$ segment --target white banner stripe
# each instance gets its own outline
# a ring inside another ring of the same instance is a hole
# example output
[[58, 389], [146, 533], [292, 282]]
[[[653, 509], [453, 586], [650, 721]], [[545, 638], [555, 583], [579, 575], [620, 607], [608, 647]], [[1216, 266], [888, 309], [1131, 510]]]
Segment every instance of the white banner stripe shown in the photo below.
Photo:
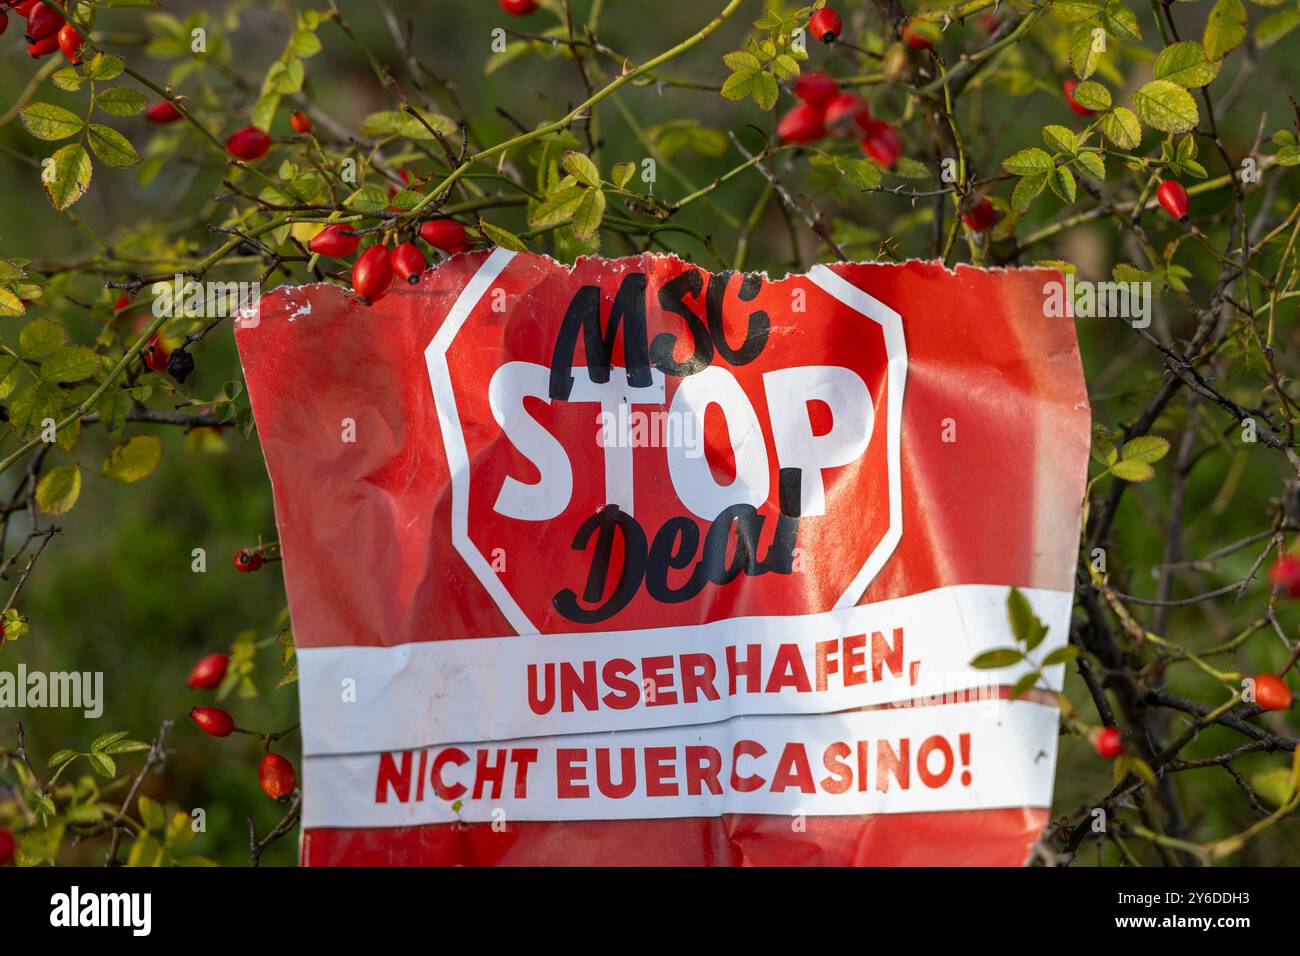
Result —
[[[400, 644], [388, 647], [299, 648], [301, 708], [314, 718], [304, 724], [304, 754], [321, 755], [404, 750], [452, 741], [482, 741], [706, 724], [741, 715], [831, 713], [988, 685], [1012, 684], [1036, 663], [977, 671], [968, 662], [987, 650], [1015, 645], [1006, 613], [1007, 586], [961, 585], [808, 616], [735, 618], [698, 626], [562, 635], [529, 635]], [[1031, 656], [1037, 663], [1066, 643], [1072, 594], [1043, 588], [1022, 591], [1050, 632]], [[1064, 667], [1047, 667], [1042, 685], [1059, 691]]]
[[990, 699], [962, 704], [810, 716], [752, 716], [704, 726], [448, 746], [398, 753], [305, 758], [304, 763], [305, 827], [399, 827], [455, 822], [600, 820], [714, 817], [727, 813], [830, 815], [886, 814], [1050, 806], [1059, 714], [1055, 708], [1029, 702]]

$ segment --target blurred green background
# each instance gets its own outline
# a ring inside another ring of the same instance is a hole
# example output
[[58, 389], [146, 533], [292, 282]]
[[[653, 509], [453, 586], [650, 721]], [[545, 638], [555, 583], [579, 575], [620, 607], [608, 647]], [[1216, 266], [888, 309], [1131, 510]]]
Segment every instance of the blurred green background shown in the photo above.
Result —
[[[85, 748], [99, 734], [119, 729], [149, 740], [163, 718], [174, 721], [166, 770], [146, 783], [145, 792], [186, 810], [204, 807], [209, 828], [191, 848], [228, 865], [248, 862], [247, 815], [265, 833], [284, 813], [256, 785], [257, 743], [249, 738], [211, 739], [186, 720], [188, 707], [211, 701], [184, 683], [192, 663], [251, 629], [259, 639], [274, 637], [285, 601], [278, 564], [254, 574], [236, 574], [229, 559], [238, 548], [275, 537], [269, 485], [256, 441], [227, 430], [223, 449], [189, 447], [178, 429], [150, 428], [165, 438], [164, 462], [152, 476], [130, 487], [90, 478], [18, 601], [32, 632], [0, 650], [0, 667], [105, 672], [105, 716], [91, 723], [71, 711], [0, 713], [0, 738], [12, 744], [14, 721], [23, 720], [37, 765], [61, 746]], [[585, 95], [573, 64], [564, 50], [527, 55], [484, 76], [494, 26], [544, 30], [554, 19], [507, 20], [493, 2], [392, 2], [398, 21], [414, 18], [414, 50], [432, 74], [452, 81], [481, 141], [493, 143], [516, 131], [499, 107], [529, 127], [562, 114]], [[1186, 553], [1197, 556], [1268, 526], [1268, 507], [1287, 476], [1284, 458], [1268, 448], [1236, 444], [1195, 468], [1186, 494]], [[1044, 20], [1019, 64], [1042, 80], [1035, 92], [1014, 96], [990, 81], [963, 98], [963, 128], [978, 172], [992, 176], [1005, 155], [1038, 142], [1043, 123], [1073, 121], [1059, 94], [1060, 27]], [[153, 218], [165, 228], [185, 225], [220, 186], [222, 167], [196, 147], [144, 186], [133, 171], [97, 169], [94, 188], [72, 211], [102, 235], [112, 237], [119, 225]], [[751, 103], [728, 103], [713, 91], [650, 86], [626, 90], [600, 110], [601, 167], [647, 155], [628, 119], [646, 129], [681, 119], [741, 135], [752, 149], [774, 121]], [[75, 256], [88, 247], [73, 221], [50, 210], [32, 163], [42, 147], [12, 121], [0, 130], [0, 255], [39, 259]], [[1093, 320], [1078, 323], [1096, 420], [1113, 428], [1139, 414], [1161, 381], [1155, 351], [1115, 323]], [[837, 233], [858, 257], [872, 258], [885, 239], [900, 258], [929, 255], [929, 205], [883, 196], [822, 195], [794, 173], [789, 179], [838, 220]], [[227, 36], [231, 69], [255, 84], [284, 46], [301, 3], [165, 3], [177, 17], [207, 9], [213, 34]], [[306, 95], [349, 128], [388, 104], [362, 50], [335, 26], [320, 30], [326, 49], [308, 63]], [[1149, 597], [1163, 547], [1168, 489], [1163, 475], [1125, 495], [1108, 564], [1119, 589]], [[1219, 118], [1221, 135], [1234, 157], [1247, 153], [1266, 111], [1266, 134], [1291, 122], [1284, 92], [1300, 88], [1300, 44], [1290, 39], [1262, 55], [1233, 111]], [[691, 0], [622, 0], [606, 4], [600, 39], [637, 62], [679, 41], [722, 5]], [[1258, 818], [1228, 773], [1215, 769], [1177, 775], [1185, 810], [1197, 839], [1236, 832]], [[231, 697], [227, 703], [238, 724], [270, 731], [296, 721], [296, 687], [276, 688], [281, 666], [274, 647], [259, 654], [255, 698]], [[1169, 634], [1196, 647], [1223, 639], [1260, 612], [1267, 585], [1256, 582], [1238, 606], [1228, 599], [1175, 612]], [[1110, 769], [1083, 740], [1062, 738], [1054, 809], [1066, 814], [1108, 790]], [[725, 213], [696, 202], [681, 219], [731, 250], [735, 236], [724, 216], [745, 219], [765, 186], [754, 172], [728, 183], [711, 197]], [[1107, 278], [1112, 263], [1130, 259], [1109, 227], [1096, 224], [1069, 232], [1033, 257], [1072, 259], [1087, 278]], [[725, 75], [720, 55], [736, 47], [766, 4], [753, 1], [713, 39], [664, 68], [669, 75], [717, 85]], [[771, 203], [755, 231], [748, 267], [780, 273], [815, 262], [817, 249], [801, 226], [800, 262], [791, 255], [788, 229]], [[203, 399], [241, 375], [228, 327], [221, 327], [194, 350], [199, 368], [182, 392]], [[356, 37], [406, 85], [410, 78], [376, 4], [350, 1], [337, 4]], [[152, 77], [166, 76], [167, 64], [151, 63], [138, 43], [145, 33], [134, 11], [105, 11], [99, 25], [123, 42], [105, 44]], [[0, 42], [0, 110], [6, 110], [35, 70], [12, 26]], [[1300, 863], [1296, 829], [1289, 821], [1233, 858], [1236, 864]], [[716, 157], [686, 147], [670, 159], [684, 181], [697, 188], [739, 162], [726, 141]], [[1177, 594], [1189, 594], [1241, 578], [1259, 552], [1252, 546], [1204, 574], [1179, 579]], [[1274, 634], [1261, 633], [1237, 653], [1242, 672], [1280, 668], [1288, 651]], [[1166, 674], [1171, 687], [1185, 696], [1218, 703], [1212, 682], [1180, 663]], [[843, 76], [863, 72], [852, 54], [815, 48], [807, 65]], [[1188, 245], [1178, 259], [1196, 274], [1192, 291], [1202, 295], [1218, 269], [1209, 255]], [[99, 326], [66, 300], [52, 305], [80, 341], [92, 341]], [[1168, 302], [1158, 312], [1153, 330], [1164, 339], [1186, 332], [1193, 320]], [[1186, 748], [1188, 758], [1220, 753], [1241, 739], [1216, 728]], [[876, 116], [897, 120], [902, 98], [884, 87], [865, 89]], [[1279, 365], [1288, 368], [1294, 359], [1295, 306], [1282, 313]], [[214, 72], [212, 87], [246, 118], [251, 99]], [[1197, 36], [1209, 5], [1180, 2], [1175, 17]], [[714, 265], [690, 237], [670, 235], [663, 241], [685, 257]], [[143, 149], [154, 132], [136, 117], [113, 123]], [[77, 450], [79, 461], [94, 465], [110, 445], [94, 432]], [[1030, 210], [1027, 229], [1056, 218], [1062, 207], [1050, 196]], [[662, 164], [655, 192], [671, 199], [690, 191]], [[952, 50], [982, 42], [973, 28], [954, 26], [943, 43]], [[297, 842], [287, 838], [262, 858], [267, 865], [293, 863]], [[1066, 689], [1087, 720], [1097, 722], [1085, 690], [1073, 675]], [[516, 232], [526, 228], [522, 210], [494, 211], [489, 220]], [[1242, 772], [1286, 764], [1283, 757], [1260, 754], [1239, 761]], [[1226, 190], [1198, 199], [1197, 216], [1208, 216], [1230, 200]], [[1297, 197], [1294, 171], [1271, 199], [1285, 210]], [[1159, 40], [1149, 7], [1136, 4], [1149, 49]], [[916, 122], [904, 134], [910, 156], [926, 160]], [[866, 4], [840, 3], [851, 23], [867, 25]], [[1176, 438], [1180, 412], [1175, 408], [1156, 430]], [[1283, 607], [1281, 625], [1292, 640], [1300, 616]], [[191, 571], [194, 548], [206, 550], [207, 573]], [[1292, 717], [1260, 718], [1293, 737]], [[1223, 171], [1218, 159], [1204, 148], [1201, 157], [1213, 177]], [[207, 81], [194, 77], [179, 88], [200, 97]], [[102, 849], [73, 855], [84, 863], [102, 862]], [[424, 76], [442, 110], [451, 111], [429, 75]], [[1133, 82], [1144, 76], [1141, 63], [1123, 67]], [[93, 296], [97, 279], [87, 275], [79, 287]], [[1229, 421], [1208, 409], [1206, 419], [1225, 429]], [[39, 98], [65, 102], [47, 83]], [[288, 135], [287, 110], [272, 133]], [[607, 237], [604, 254], [627, 251]], [[575, 0], [575, 14], [585, 18], [588, 1]], [[1256, 378], [1238, 369], [1250, 395]], [[1232, 84], [1235, 65], [1213, 89]], [[284, 749], [297, 764], [296, 737]], [[1170, 718], [1165, 740], [1182, 729]]]

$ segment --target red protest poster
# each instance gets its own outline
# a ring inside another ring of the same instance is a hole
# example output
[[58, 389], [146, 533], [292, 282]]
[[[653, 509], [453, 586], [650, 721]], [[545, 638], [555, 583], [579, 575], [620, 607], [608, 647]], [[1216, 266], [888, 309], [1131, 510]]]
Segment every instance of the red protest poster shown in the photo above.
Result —
[[[305, 789], [304, 864], [491, 865], [1022, 864], [1048, 815], [1059, 715], [1046, 692], [1060, 688], [1061, 665], [1043, 667], [1034, 691], [1013, 700], [1007, 689], [1066, 641], [1089, 432], [1088, 408], [1072, 322], [1043, 316], [1044, 270], [991, 271], [926, 264], [834, 264], [784, 278], [709, 272], [670, 256], [580, 260], [575, 267], [501, 249], [459, 256], [367, 308], [337, 286], [282, 288], [262, 299], [258, 319], [241, 323], [236, 335], [273, 488], [300, 665]], [[977, 671], [970, 660], [1013, 641], [1006, 603], [1014, 586], [1049, 631], [1028, 662]]]

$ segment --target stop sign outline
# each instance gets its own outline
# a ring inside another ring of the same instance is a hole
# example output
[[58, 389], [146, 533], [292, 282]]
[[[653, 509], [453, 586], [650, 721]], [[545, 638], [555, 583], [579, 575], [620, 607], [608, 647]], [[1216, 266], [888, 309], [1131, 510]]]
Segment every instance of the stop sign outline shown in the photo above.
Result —
[[[458, 296], [424, 354], [448, 462], [452, 495], [451, 524], [452, 544], [487, 591], [516, 633], [521, 635], [540, 633], [471, 539], [468, 526], [470, 477], [469, 456], [456, 402], [446, 353], [469, 316], [516, 253], [498, 247], [486, 258]], [[902, 536], [902, 493], [900, 454], [903, 397], [907, 368], [907, 354], [901, 315], [820, 263], [807, 272], [807, 279], [835, 299], [882, 327], [886, 347], [888, 395], [886, 443], [889, 521], [887, 530], [833, 607], [838, 608], [856, 605], [872, 580], [889, 559]]]

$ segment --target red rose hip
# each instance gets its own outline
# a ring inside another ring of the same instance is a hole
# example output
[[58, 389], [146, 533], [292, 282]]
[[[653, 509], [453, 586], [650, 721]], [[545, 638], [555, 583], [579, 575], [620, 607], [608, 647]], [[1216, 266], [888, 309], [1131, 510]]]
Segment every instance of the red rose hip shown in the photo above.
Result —
[[1123, 753], [1124, 749], [1121, 732], [1116, 727], [1104, 727], [1097, 736], [1094, 745], [1099, 756], [1108, 759], [1114, 759]]
[[524, 16], [530, 14], [536, 10], [537, 6], [536, 0], [498, 0], [499, 5], [503, 11], [511, 15], [518, 16]]
[[323, 229], [307, 243], [310, 251], [315, 254], [337, 258], [349, 256], [356, 251], [359, 246], [360, 240], [349, 227], [343, 224], [330, 224]]
[[65, 22], [61, 14], [54, 8], [43, 2], [38, 2], [31, 7], [28, 15], [26, 31], [26, 37], [29, 43], [34, 43], [50, 37], [56, 37]]
[[57, 34], [35, 42], [29, 42], [27, 45], [27, 52], [33, 58], [39, 59], [54, 52], [59, 49], [58, 39]]
[[853, 93], [839, 93], [830, 100], [825, 109], [824, 124], [827, 129], [855, 137], [860, 137], [866, 132], [866, 128], [871, 119], [868, 106], [861, 96]]
[[228, 657], [224, 654], [219, 653], [206, 656], [197, 662], [189, 675], [188, 683], [191, 688], [198, 689], [211, 689], [219, 685], [226, 675], [228, 664]]
[[805, 103], [794, 106], [780, 120], [777, 127], [777, 136], [786, 143], [808, 143], [817, 141], [825, 136], [826, 131], [823, 113], [821, 109]]
[[162, 343], [159, 336], [155, 334], [149, 341], [142, 353], [145, 366], [151, 371], [162, 373], [166, 371], [169, 355], [169, 351]]
[[407, 242], [401, 244], [394, 248], [390, 257], [394, 275], [410, 284], [418, 284], [421, 275], [427, 267], [427, 261], [424, 255], [414, 243]]
[[146, 111], [145, 116], [151, 122], [161, 125], [169, 124], [182, 119], [182, 114], [173, 103], [167, 100], [161, 100], [152, 104]]
[[1285, 710], [1289, 709], [1292, 703], [1292, 694], [1288, 686], [1283, 679], [1276, 675], [1265, 673], [1256, 676], [1254, 685], [1255, 701], [1262, 709], [1270, 711]]
[[16, 841], [12, 834], [8, 829], [0, 828], [0, 866], [8, 865], [13, 862], [16, 848]]
[[802, 101], [814, 107], [824, 107], [839, 91], [838, 85], [831, 77], [824, 73], [815, 71], [810, 71], [799, 76], [794, 85], [794, 95]]
[[84, 42], [84, 38], [74, 25], [69, 22], [65, 22], [57, 34], [58, 45], [63, 54], [72, 64], [79, 64], [81, 61], [79, 53]]
[[983, 232], [989, 230], [995, 223], [997, 219], [997, 212], [995, 208], [987, 198], [981, 196], [963, 215], [963, 222], [970, 229], [977, 232]]
[[841, 16], [833, 8], [823, 7], [812, 14], [809, 21], [809, 31], [815, 39], [827, 44], [833, 43], [840, 35], [842, 28]]
[[310, 133], [313, 127], [311, 119], [303, 111], [295, 109], [290, 112], [290, 121], [293, 128], [296, 133], [303, 135]]
[[374, 245], [364, 251], [354, 265], [352, 275], [353, 290], [368, 304], [372, 304], [386, 293], [391, 283], [393, 275], [389, 251], [384, 245]]
[[270, 138], [265, 131], [257, 127], [249, 126], [236, 131], [227, 139], [226, 144], [229, 153], [236, 158], [243, 161], [254, 161], [264, 156], [269, 150], [271, 143]]
[[1157, 191], [1158, 201], [1169, 214], [1181, 222], [1185, 222], [1188, 218], [1190, 201], [1188, 192], [1183, 185], [1175, 180], [1165, 180], [1160, 185]]
[[292, 764], [285, 758], [277, 754], [267, 753], [262, 759], [259, 766], [259, 782], [263, 790], [272, 798], [279, 800], [293, 792], [296, 781], [296, 775]]
[[891, 125], [883, 121], [871, 120], [865, 124], [865, 136], [861, 142], [861, 147], [865, 153], [885, 168], [893, 168], [902, 152], [902, 144], [897, 132]]
[[1289, 598], [1295, 598], [1300, 597], [1300, 559], [1292, 555], [1283, 555], [1277, 559], [1270, 571], [1270, 579], [1273, 585], [1284, 595]]
[[233, 718], [225, 711], [219, 708], [211, 707], [193, 707], [189, 713], [190, 718], [207, 734], [217, 737], [226, 737], [234, 730]]
[[904, 26], [900, 35], [904, 43], [913, 50], [922, 51], [932, 48], [935, 37], [935, 29], [925, 21], [912, 16]]
[[453, 255], [463, 251], [468, 248], [469, 244], [465, 228], [457, 221], [450, 219], [436, 219], [425, 222], [419, 229], [420, 237], [434, 247]]
[[256, 571], [261, 568], [264, 562], [262, 556], [256, 552], [246, 549], [242, 549], [234, 555], [233, 562], [235, 569], [241, 572], [251, 572]]

